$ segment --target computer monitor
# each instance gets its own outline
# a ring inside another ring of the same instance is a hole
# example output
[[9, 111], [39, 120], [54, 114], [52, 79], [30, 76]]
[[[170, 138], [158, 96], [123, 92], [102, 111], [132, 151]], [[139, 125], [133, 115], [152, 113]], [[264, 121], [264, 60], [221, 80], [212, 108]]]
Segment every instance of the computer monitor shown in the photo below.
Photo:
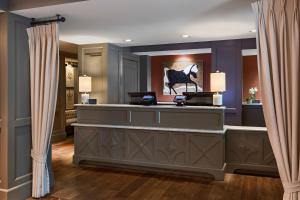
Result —
[[211, 92], [183, 92], [183, 95], [186, 96], [186, 100], [185, 105], [198, 106], [212, 106], [213, 104], [213, 93]]
[[156, 93], [154, 92], [132, 92], [128, 93], [130, 100], [129, 104], [136, 105], [157, 105]]

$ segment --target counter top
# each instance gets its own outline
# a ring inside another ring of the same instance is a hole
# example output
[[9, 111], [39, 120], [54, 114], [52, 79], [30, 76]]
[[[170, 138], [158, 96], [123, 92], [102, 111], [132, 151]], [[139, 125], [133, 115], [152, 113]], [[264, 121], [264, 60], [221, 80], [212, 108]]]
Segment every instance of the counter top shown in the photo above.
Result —
[[172, 128], [154, 127], [136, 126], [109, 125], [93, 124], [77, 123], [73, 123], [72, 126], [77, 127], [85, 127], [104, 128], [123, 129], [143, 130], [156, 131], [176, 132], [183, 132], [198, 133], [202, 133], [221, 134], [225, 134], [226, 130], [227, 132], [227, 127], [222, 130], [208, 130], [198, 129], [180, 128]]
[[234, 126], [226, 125], [223, 127], [227, 130], [231, 130], [246, 131], [265, 131], [266, 133], [267, 129], [266, 127], [262, 127], [246, 126]]
[[147, 108], [151, 109], [155, 108], [166, 109], [200, 109], [219, 110], [223, 110], [227, 109], [225, 107], [209, 106], [185, 106], [167, 105], [148, 105], [150, 106], [140, 105], [122, 104], [76, 104], [73, 106], [78, 107], [106, 107], [125, 108]]

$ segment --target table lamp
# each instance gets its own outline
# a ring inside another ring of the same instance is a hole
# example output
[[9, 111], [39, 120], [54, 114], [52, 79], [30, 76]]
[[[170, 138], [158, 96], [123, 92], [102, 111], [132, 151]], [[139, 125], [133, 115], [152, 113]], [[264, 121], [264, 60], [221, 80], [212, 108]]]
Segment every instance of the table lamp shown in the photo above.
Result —
[[226, 77], [225, 73], [217, 71], [215, 73], [211, 73], [210, 76], [210, 82], [211, 92], [215, 92], [215, 94], [213, 96], [213, 105], [217, 106], [221, 106], [223, 105], [223, 101], [222, 94], [218, 93], [226, 91]]
[[88, 104], [89, 95], [88, 93], [92, 91], [91, 88], [91, 77], [85, 75], [83, 76], [79, 76], [79, 91], [81, 94], [82, 92], [81, 97], [82, 104]]

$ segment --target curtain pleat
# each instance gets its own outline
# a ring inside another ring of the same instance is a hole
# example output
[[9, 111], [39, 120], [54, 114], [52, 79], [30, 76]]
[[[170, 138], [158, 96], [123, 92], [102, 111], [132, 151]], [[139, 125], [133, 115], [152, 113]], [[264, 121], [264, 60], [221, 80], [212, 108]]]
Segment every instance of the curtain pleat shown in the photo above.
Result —
[[42, 197], [50, 192], [50, 184], [48, 168], [46, 163], [48, 150], [49, 150], [50, 143], [54, 120], [56, 106], [59, 74], [59, 60], [58, 55], [59, 49], [58, 28], [56, 23], [34, 27], [27, 29], [29, 39], [30, 59], [31, 98], [32, 126], [32, 150], [31, 155], [33, 159], [33, 163], [32, 165], [33, 171], [32, 196], [36, 198]]
[[[294, 7], [292, 19], [291, 41], [298, 41], [292, 43], [292, 49], [291, 53], [292, 57], [291, 62], [292, 69], [293, 69], [291, 77], [292, 81], [291, 90], [292, 88], [291, 107], [293, 108], [292, 119], [291, 121], [292, 123], [291, 127], [292, 131], [292, 154], [291, 158], [292, 162], [292, 182], [296, 182], [300, 180], [300, 154], [299, 149], [300, 139], [299, 135], [300, 131], [299, 122], [299, 115], [300, 111], [299, 98], [300, 94], [299, 90], [300, 80], [299, 60], [300, 54], [299, 48], [299, 33], [300, 35], [299, 26], [300, 26], [299, 19], [299, 8], [298, 4], [299, 4], [298, 0], [294, 0]], [[300, 199], [300, 192], [296, 193], [293, 193], [291, 198], [296, 200]]]
[[300, 142], [299, 138], [300, 130], [300, 121], [299, 117], [300, 109], [300, 103], [299, 99], [300, 95], [299, 89], [300, 83], [299, 76], [299, 44], [299, 0], [259, 0], [252, 3], [253, 10], [256, 17], [258, 58], [260, 83], [262, 90], [262, 100], [268, 133], [271, 144], [276, 160], [278, 168], [284, 189], [283, 200], [300, 200]]

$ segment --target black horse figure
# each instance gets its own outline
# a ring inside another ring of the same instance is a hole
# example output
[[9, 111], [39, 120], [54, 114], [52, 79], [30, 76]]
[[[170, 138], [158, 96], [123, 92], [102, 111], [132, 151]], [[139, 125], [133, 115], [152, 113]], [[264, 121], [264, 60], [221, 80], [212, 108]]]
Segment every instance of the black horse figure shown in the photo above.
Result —
[[189, 83], [191, 83], [195, 85], [196, 91], [197, 93], [198, 89], [197, 83], [192, 80], [191, 79], [191, 75], [195, 78], [197, 78], [198, 69], [198, 65], [194, 64], [185, 68], [184, 70], [178, 71], [172, 69], [164, 68], [165, 74], [165, 84], [166, 82], [169, 88], [170, 94], [171, 96], [171, 90], [172, 90], [177, 94], [176, 90], [174, 89], [174, 85], [180, 83], [185, 83], [186, 85], [186, 90], [187, 92], [187, 87]]

